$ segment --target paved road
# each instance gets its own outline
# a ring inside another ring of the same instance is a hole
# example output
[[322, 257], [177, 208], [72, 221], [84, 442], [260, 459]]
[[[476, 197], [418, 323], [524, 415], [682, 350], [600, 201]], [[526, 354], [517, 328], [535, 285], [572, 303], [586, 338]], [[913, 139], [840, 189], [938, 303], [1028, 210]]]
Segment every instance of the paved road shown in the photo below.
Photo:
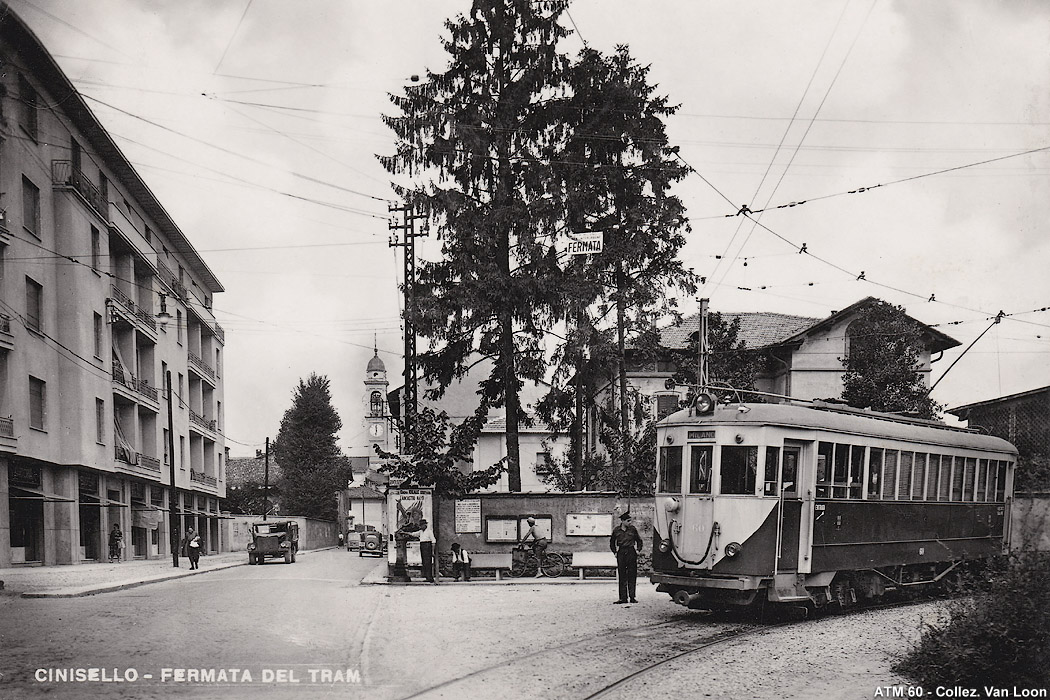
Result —
[[[377, 562], [335, 549], [303, 555], [295, 565], [244, 566], [87, 598], [37, 600], [0, 596], [0, 700], [11, 697], [104, 698], [349, 698], [396, 700], [407, 698], [580, 698], [653, 659], [734, 628], [738, 624], [681, 608], [641, 581], [639, 605], [614, 606], [615, 583], [572, 586], [451, 584], [403, 587], [358, 585]], [[62, 669], [92, 669], [108, 681], [54, 681]]]

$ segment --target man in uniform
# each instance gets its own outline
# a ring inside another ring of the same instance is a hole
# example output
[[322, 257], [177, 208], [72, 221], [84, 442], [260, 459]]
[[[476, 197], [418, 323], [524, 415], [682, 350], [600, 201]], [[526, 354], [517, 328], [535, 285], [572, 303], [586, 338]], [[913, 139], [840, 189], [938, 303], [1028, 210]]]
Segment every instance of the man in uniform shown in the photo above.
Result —
[[629, 512], [625, 512], [620, 516], [621, 524], [613, 530], [610, 539], [610, 547], [617, 559], [619, 592], [619, 597], [615, 604], [636, 603], [637, 554], [643, 546], [643, 542], [637, 530], [631, 522], [631, 516]]

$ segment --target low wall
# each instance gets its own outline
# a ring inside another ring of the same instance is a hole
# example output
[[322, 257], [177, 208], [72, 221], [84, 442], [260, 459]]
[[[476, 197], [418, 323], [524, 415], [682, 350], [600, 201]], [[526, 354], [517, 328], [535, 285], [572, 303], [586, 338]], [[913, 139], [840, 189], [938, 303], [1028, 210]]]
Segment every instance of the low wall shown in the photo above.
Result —
[[[306, 550], [338, 545], [338, 524], [333, 521], [320, 520], [298, 516], [281, 516], [277, 518], [270, 516], [268, 520], [289, 520], [299, 523], [299, 550]], [[225, 542], [229, 542], [229, 551], [245, 551], [251, 540], [251, 524], [262, 520], [262, 516], [244, 515], [229, 515], [227, 520], [221, 520]]]
[[1050, 551], [1050, 494], [1037, 494], [1028, 496], [1018, 496], [1014, 499], [1011, 511], [1011, 546], [1015, 549], [1030, 547], [1040, 551]]
[[[460, 507], [460, 523], [457, 529], [457, 503], [455, 499], [446, 499], [436, 504], [436, 526], [437, 551], [445, 557], [454, 541], [471, 553], [509, 553], [515, 542], [508, 541], [509, 529], [494, 538], [488, 523], [519, 521], [532, 514], [542, 522], [549, 517], [551, 525], [549, 551], [567, 554], [586, 551], [609, 551], [609, 530], [619, 524], [619, 516], [629, 509], [643, 542], [639, 563], [640, 570], [648, 570], [651, 554], [654, 502], [652, 498], [624, 499], [613, 493], [588, 492], [584, 493], [514, 493], [474, 494], [460, 501], [480, 501], [480, 532], [464, 532], [465, 528], [477, 530], [477, 514], [470, 520], [463, 518], [464, 507]], [[593, 527], [601, 534], [587, 534], [583, 531]]]

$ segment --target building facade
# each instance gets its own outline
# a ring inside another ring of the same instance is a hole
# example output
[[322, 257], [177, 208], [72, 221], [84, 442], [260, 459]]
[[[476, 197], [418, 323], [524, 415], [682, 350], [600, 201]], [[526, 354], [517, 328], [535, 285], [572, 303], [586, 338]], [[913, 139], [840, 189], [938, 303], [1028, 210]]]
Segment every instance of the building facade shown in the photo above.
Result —
[[4, 215], [0, 227], [0, 566], [72, 564], [108, 558], [108, 535], [116, 524], [123, 533], [122, 558], [168, 557], [173, 531], [193, 527], [201, 533], [207, 550], [221, 550], [218, 501], [225, 495], [222, 382], [224, 333], [212, 314], [213, 296], [224, 288], [121, 152], [41, 42], [6, 5], [0, 11], [0, 208]]
[[968, 427], [981, 429], [988, 433], [1010, 441], [1018, 448], [1019, 454], [1014, 486], [1019, 492], [1050, 493], [1050, 386], [1035, 389], [949, 409], [949, 413], [967, 421]]
[[[739, 321], [738, 339], [757, 360], [759, 369], [755, 378], [755, 390], [801, 400], [840, 398], [843, 390], [843, 360], [849, 353], [852, 324], [868, 305], [878, 301], [869, 296], [822, 319], [773, 313], [721, 313], [724, 322]], [[668, 383], [678, 369], [669, 357], [645, 362], [629, 362], [629, 388], [637, 404], [635, 414], [638, 427], [653, 419], [660, 419], [679, 408], [689, 388]], [[916, 369], [928, 387], [932, 366], [945, 350], [957, 346], [960, 342], [918, 321], [923, 331]], [[682, 319], [681, 323], [661, 329], [659, 342], [663, 349], [680, 351], [695, 346], [700, 320], [699, 313]], [[611, 400], [615, 400], [616, 383], [610, 383], [606, 389]], [[745, 400], [753, 397], [743, 394]]]

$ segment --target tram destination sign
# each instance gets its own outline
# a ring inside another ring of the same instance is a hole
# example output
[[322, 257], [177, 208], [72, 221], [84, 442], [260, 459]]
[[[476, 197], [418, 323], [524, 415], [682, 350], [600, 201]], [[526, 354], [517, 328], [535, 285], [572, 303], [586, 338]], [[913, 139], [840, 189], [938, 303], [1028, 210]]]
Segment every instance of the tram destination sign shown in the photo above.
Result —
[[708, 439], [713, 440], [716, 436], [715, 430], [695, 430], [693, 431], [688, 431], [688, 439], [693, 440], [706, 440]]

